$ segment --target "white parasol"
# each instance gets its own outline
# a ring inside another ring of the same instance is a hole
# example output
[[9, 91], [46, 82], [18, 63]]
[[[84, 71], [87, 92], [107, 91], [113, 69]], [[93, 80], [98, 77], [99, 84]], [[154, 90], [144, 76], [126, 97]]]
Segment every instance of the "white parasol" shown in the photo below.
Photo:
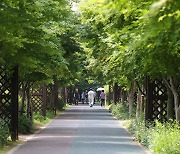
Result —
[[95, 91], [100, 91], [104, 90], [104, 88], [100, 88], [102, 87], [99, 88]]

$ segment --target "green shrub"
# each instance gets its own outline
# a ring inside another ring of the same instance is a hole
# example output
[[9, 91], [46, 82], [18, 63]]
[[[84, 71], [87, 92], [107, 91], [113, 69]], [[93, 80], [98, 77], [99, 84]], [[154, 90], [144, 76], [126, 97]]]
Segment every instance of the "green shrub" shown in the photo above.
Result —
[[116, 104], [117, 105], [113, 104], [110, 109], [111, 112], [112, 110], [112, 114], [118, 119], [128, 119], [129, 117], [129, 113], [128, 104], [126, 103], [120, 103]]
[[131, 120], [130, 127], [129, 125], [129, 130], [133, 135], [136, 139], [136, 140], [146, 147], [149, 147], [149, 138], [148, 134], [152, 133], [150, 131], [151, 126], [147, 127], [146, 128], [144, 118], [143, 114], [140, 118]]
[[55, 114], [51, 111], [47, 111], [46, 114], [46, 116], [42, 116], [42, 114], [40, 112], [36, 113], [34, 113], [33, 117], [35, 122], [38, 123], [45, 124], [49, 122], [49, 121], [55, 117]]
[[10, 135], [8, 126], [5, 122], [4, 120], [0, 119], [0, 148], [2, 148], [6, 143], [7, 145], [7, 139], [9, 136]]
[[134, 137], [143, 145], [147, 147], [152, 150], [155, 154], [165, 153], [166, 154], [179, 154], [180, 152], [180, 125], [174, 122], [166, 123], [163, 124], [156, 121], [155, 126], [150, 125], [147, 127], [146, 128], [144, 118], [142, 115], [142, 117], [137, 119], [131, 120], [130, 127], [129, 125], [129, 130]]
[[64, 102], [61, 98], [58, 98], [57, 107], [58, 110], [63, 110], [63, 108], [64, 108], [66, 104]]
[[180, 125], [174, 122], [172, 123], [166, 123], [162, 124], [158, 122], [156, 122], [156, 125], [152, 131], [151, 135], [149, 136], [150, 138], [150, 147], [154, 152], [155, 153], [160, 154], [158, 153], [173, 154], [179, 154], [180, 152]]
[[18, 125], [19, 133], [24, 133], [22, 134], [29, 133], [30, 133], [33, 127], [33, 123], [31, 119], [32, 118], [27, 117], [24, 115], [20, 115], [19, 118], [18, 123], [19, 121]]
[[46, 117], [41, 114], [43, 113], [38, 112], [33, 114], [33, 119], [36, 121], [42, 123], [45, 119], [46, 121]]

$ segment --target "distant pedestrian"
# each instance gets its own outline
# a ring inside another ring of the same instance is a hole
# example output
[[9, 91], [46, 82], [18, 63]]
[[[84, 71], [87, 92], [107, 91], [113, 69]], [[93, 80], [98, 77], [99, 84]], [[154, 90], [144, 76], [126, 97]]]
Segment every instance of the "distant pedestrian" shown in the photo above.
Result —
[[85, 101], [87, 105], [88, 103], [88, 91], [86, 89], [85, 94]]
[[94, 103], [94, 99], [95, 95], [94, 91], [91, 89], [90, 90], [88, 93], [89, 106], [92, 107]]
[[85, 92], [83, 91], [81, 95], [81, 99], [83, 105], [84, 104], [85, 98]]
[[96, 91], [92, 91], [94, 92], [94, 105], [96, 101]]
[[105, 95], [104, 91], [103, 89], [100, 95], [101, 102], [101, 106], [103, 106], [105, 104], [105, 100], [106, 94]]
[[75, 105], [79, 105], [78, 104], [80, 97], [78, 90], [78, 88], [76, 88], [74, 94], [74, 99]]

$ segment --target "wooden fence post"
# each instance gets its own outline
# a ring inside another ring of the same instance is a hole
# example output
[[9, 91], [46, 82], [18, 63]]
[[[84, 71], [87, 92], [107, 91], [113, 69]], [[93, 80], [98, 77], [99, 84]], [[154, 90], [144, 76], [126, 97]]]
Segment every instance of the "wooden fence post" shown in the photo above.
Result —
[[46, 89], [47, 91], [45, 84], [42, 88], [42, 115], [45, 116], [46, 116], [46, 110], [47, 106], [46, 104], [47, 98], [46, 100], [47, 93]]
[[11, 115], [12, 113], [11, 120], [11, 138], [13, 141], [18, 140], [18, 66], [16, 66], [15, 68], [14, 66], [14, 71], [12, 76], [11, 85], [12, 83], [11, 92], [12, 90], [11, 99], [11, 113], [12, 111]]
[[150, 79], [148, 76], [146, 79], [146, 86], [147, 90], [146, 88], [147, 96], [146, 103], [145, 116], [145, 120], [149, 122], [152, 122], [153, 120], [153, 86], [151, 82], [150, 83]]

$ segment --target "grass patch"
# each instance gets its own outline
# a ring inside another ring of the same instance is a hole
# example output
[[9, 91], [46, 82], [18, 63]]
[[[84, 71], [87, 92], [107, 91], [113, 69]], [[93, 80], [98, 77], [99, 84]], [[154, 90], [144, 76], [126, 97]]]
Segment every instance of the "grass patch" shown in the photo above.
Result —
[[57, 110], [56, 115], [52, 112], [51, 111], [47, 111], [46, 116], [43, 116], [39, 113], [34, 113], [33, 117], [34, 121], [34, 124], [37, 125], [41, 126], [42, 125], [49, 123], [53, 118], [62, 113], [62, 111], [58, 111]]

